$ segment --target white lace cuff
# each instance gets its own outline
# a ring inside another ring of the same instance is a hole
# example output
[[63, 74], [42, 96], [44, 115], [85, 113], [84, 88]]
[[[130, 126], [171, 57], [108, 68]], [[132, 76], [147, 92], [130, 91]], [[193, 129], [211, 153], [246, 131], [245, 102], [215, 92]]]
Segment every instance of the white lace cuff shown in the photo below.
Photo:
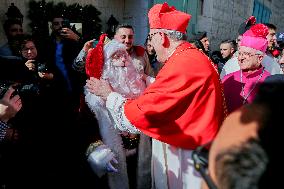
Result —
[[110, 113], [113, 120], [114, 120], [115, 124], [115, 126], [114, 127], [122, 131], [125, 131], [136, 134], [140, 133], [140, 131], [131, 124], [127, 118], [124, 113], [124, 105], [126, 101], [127, 100], [118, 93], [114, 92], [113, 92], [108, 95], [106, 103], [106, 107]]

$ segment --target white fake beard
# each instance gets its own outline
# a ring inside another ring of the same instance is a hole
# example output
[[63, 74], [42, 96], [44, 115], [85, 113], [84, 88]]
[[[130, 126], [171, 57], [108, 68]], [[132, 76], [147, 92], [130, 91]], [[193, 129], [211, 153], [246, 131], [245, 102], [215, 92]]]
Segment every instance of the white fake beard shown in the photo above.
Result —
[[[138, 73], [132, 64], [132, 62], [126, 61], [125, 63], [126, 67], [117, 66], [113, 65], [114, 61], [112, 61], [105, 64], [104, 70], [102, 78], [108, 81], [112, 87], [114, 91], [120, 93], [123, 97], [128, 98], [135, 98], [139, 96], [145, 89], [146, 87], [145, 83], [142, 79], [142, 75]], [[116, 65], [120, 64], [120, 60], [119, 62], [118, 60]]]

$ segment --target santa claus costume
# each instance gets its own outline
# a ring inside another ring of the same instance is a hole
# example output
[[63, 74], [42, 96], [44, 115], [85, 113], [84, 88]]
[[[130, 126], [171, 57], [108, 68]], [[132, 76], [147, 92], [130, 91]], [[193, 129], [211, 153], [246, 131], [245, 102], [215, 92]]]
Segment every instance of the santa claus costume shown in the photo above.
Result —
[[[115, 121], [110, 117], [106, 107], [105, 101], [99, 97], [85, 90], [85, 100], [91, 110], [94, 112], [99, 124], [99, 128], [103, 144], [99, 146], [105, 146], [102, 148], [98, 148], [98, 144], [92, 153], [88, 155], [88, 159], [95, 173], [99, 176], [103, 176], [106, 172], [108, 177], [108, 182], [110, 189], [116, 189], [118, 188], [129, 189], [129, 176], [127, 172], [127, 165], [126, 160], [128, 155], [132, 155], [134, 153], [138, 153], [136, 183], [136, 189], [151, 188], [151, 175], [150, 171], [151, 159], [151, 142], [150, 138], [142, 134], [139, 137], [139, 141], [138, 148], [130, 149], [126, 149], [123, 143], [121, 131], [115, 128]], [[86, 61], [86, 71], [88, 76], [107, 80], [115, 91], [121, 94], [125, 98], [130, 99], [138, 97], [145, 89], [146, 85], [142, 79], [142, 75], [137, 72], [127, 53], [125, 45], [122, 44], [115, 40], [105, 43], [106, 35], [102, 35], [96, 47], [89, 52]], [[113, 166], [118, 170], [115, 172], [109, 172], [108, 170], [107, 163], [113, 158], [117, 160], [117, 164]], [[121, 57], [116, 60], [113, 57], [117, 55], [116, 52]], [[99, 160], [98, 157], [104, 157]], [[123, 62], [120, 58], [123, 57]]]

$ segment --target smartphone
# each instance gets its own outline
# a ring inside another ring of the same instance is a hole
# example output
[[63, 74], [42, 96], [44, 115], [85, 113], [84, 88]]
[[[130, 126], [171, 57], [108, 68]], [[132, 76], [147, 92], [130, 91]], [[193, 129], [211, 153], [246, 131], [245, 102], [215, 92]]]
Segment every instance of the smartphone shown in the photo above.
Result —
[[68, 19], [64, 19], [62, 22], [62, 28], [71, 28], [70, 21]]

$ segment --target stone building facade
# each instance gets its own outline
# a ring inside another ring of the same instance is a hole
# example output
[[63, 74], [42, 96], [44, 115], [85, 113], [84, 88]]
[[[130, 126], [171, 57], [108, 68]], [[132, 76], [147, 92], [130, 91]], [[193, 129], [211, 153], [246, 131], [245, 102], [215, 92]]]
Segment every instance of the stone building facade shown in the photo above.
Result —
[[[104, 0], [79, 0], [80, 5], [93, 4], [102, 14], [100, 15], [103, 32], [106, 30], [107, 25], [107, 21], [111, 14], [121, 23], [129, 23], [134, 26], [136, 35], [135, 42], [137, 44], [143, 44], [147, 35], [149, 29], [147, 15], [148, 10], [153, 4], [167, 1], [170, 5], [174, 5], [181, 10], [192, 14], [192, 18], [188, 29], [190, 37], [199, 31], [207, 31], [211, 44], [211, 49], [217, 49], [221, 40], [228, 39], [234, 39], [237, 35], [237, 31], [240, 24], [246, 20], [249, 16], [253, 15], [257, 3], [266, 8], [269, 13], [269, 22], [274, 24], [278, 27], [278, 31], [284, 32], [284, 24], [283, 20], [284, 16], [284, 0], [181, 0], [179, 1], [173, 0]], [[13, 3], [19, 8], [24, 16], [24, 31], [29, 32], [28, 25], [29, 21], [27, 17], [28, 7], [29, 0], [1, 0], [0, 15], [0, 24], [2, 25], [5, 18], [5, 13], [10, 4]], [[0, 45], [6, 41], [2, 27], [0, 27]], [[79, 1], [71, 0], [63, 0], [68, 4], [76, 3]], [[45, 0], [48, 2], [52, 0]], [[53, 1], [56, 3], [60, 1]]]
[[[208, 31], [209, 36], [211, 43], [211, 49], [217, 49], [221, 40], [228, 39], [233, 39], [237, 37], [237, 33], [239, 25], [243, 22], [250, 16], [254, 14], [255, 3], [262, 5], [271, 11], [270, 18], [267, 22], [275, 24], [280, 32], [284, 32], [284, 24], [283, 20], [284, 16], [284, 0], [203, 0], [203, 14], [198, 15], [197, 31]], [[259, 19], [258, 14], [257, 19]]]

